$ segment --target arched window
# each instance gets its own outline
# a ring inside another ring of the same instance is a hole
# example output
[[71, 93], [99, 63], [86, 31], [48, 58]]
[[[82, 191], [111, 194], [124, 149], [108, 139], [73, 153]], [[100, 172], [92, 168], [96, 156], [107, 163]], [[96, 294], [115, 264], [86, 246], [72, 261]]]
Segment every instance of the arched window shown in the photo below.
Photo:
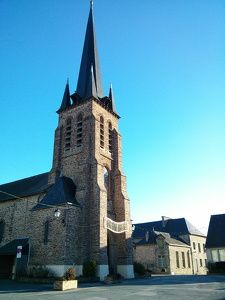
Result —
[[104, 167], [104, 185], [107, 190], [108, 190], [109, 184], [109, 174], [108, 169]]
[[44, 231], [44, 240], [43, 241], [44, 245], [47, 245], [48, 243], [49, 229], [49, 223], [51, 222], [47, 221], [46, 221], [44, 225], [45, 226]]
[[0, 221], [0, 244], [2, 242], [4, 233], [5, 223], [4, 221]]
[[108, 140], [109, 146], [108, 144], [109, 150], [109, 152], [112, 152], [112, 125], [110, 121], [108, 124]]
[[83, 118], [82, 114], [79, 114], [77, 118], [77, 147], [80, 147], [82, 144], [82, 130], [83, 122]]
[[108, 168], [104, 167], [104, 185], [107, 191], [107, 198], [109, 201], [110, 197], [110, 172]]
[[104, 148], [104, 119], [101, 115], [100, 120], [100, 147], [103, 148]]
[[70, 150], [71, 146], [71, 138], [72, 122], [72, 118], [68, 118], [66, 122], [66, 129], [65, 144], [65, 149], [66, 151]]

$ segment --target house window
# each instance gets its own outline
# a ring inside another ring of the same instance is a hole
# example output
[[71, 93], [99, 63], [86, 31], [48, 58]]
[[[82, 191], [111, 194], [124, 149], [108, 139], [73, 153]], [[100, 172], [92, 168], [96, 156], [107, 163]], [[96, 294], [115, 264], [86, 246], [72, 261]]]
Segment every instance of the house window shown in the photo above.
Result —
[[190, 261], [190, 254], [188, 250], [187, 255], [187, 260], [188, 268], [192, 267], [191, 266]]
[[183, 255], [181, 255], [182, 259], [182, 267], [185, 268], [185, 253], [184, 252], [180, 253]]
[[0, 221], [0, 244], [2, 242], [4, 233], [5, 222], [4, 221]]
[[159, 238], [157, 242], [160, 249], [164, 248], [164, 241], [161, 237], [160, 240]]
[[66, 127], [65, 142], [65, 149], [66, 151], [70, 150], [71, 144], [71, 136], [72, 122], [72, 118], [68, 118], [66, 122]]
[[219, 261], [218, 252], [217, 250], [211, 250], [212, 260], [214, 262], [218, 262]]
[[203, 252], [205, 252], [205, 244], [203, 244]]
[[112, 152], [112, 126], [111, 122], [109, 122], [108, 127], [108, 138], [109, 146], [108, 144], [109, 148], [109, 152]]
[[43, 240], [44, 245], [47, 245], [48, 243], [49, 227], [49, 221], [46, 221], [44, 227], [45, 225], [44, 232], [44, 242]]
[[201, 252], [201, 246], [199, 242], [198, 245], [198, 252]]
[[193, 244], [193, 249], [196, 250], [196, 245], [194, 241]]
[[225, 261], [225, 250], [224, 249], [220, 249], [218, 250], [219, 252], [219, 261]]
[[82, 114], [79, 114], [77, 118], [77, 147], [80, 147], [82, 144], [82, 138], [83, 122], [83, 118]]
[[165, 256], [164, 255], [160, 255], [159, 257], [158, 255], [158, 260], [159, 268], [161, 268], [166, 267], [166, 263]]
[[101, 115], [100, 120], [100, 147], [103, 148], [104, 148], [104, 119]]
[[180, 252], [176, 251], [176, 265], [178, 269], [180, 267], [179, 262], [179, 253]]
[[202, 259], [200, 259], [200, 267], [202, 267], [203, 266], [202, 261]]

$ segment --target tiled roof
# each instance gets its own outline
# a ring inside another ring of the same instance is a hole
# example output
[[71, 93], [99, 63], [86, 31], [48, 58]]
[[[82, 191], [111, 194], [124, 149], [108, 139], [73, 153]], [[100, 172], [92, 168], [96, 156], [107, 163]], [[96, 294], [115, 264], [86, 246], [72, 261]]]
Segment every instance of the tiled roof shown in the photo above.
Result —
[[162, 221], [158, 221], [143, 223], [134, 224], [135, 228], [133, 232], [133, 238], [140, 238], [144, 237], [146, 231], [151, 232], [154, 230], [157, 231], [170, 233], [173, 237], [175, 236], [189, 234], [203, 236], [205, 235], [202, 233], [189, 222], [184, 218], [180, 218], [178, 219], [171, 219], [167, 220], [165, 226], [163, 226], [163, 222]]
[[225, 214], [221, 214], [217, 215], [212, 215], [210, 221], [207, 236], [205, 248], [216, 248], [225, 247]]
[[0, 185], [0, 201], [4, 201], [12, 199], [17, 199], [21, 197], [24, 197], [37, 194], [42, 192], [49, 188], [50, 186], [48, 183], [48, 173], [44, 173], [38, 175], [27, 178], [12, 182], [6, 184]]

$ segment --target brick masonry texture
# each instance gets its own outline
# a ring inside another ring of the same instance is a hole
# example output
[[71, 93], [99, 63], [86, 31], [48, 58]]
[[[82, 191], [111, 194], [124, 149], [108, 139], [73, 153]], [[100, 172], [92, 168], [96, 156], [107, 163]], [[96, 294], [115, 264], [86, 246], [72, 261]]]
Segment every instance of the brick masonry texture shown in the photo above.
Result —
[[[121, 136], [118, 130], [118, 116], [109, 110], [95, 99], [91, 98], [63, 110], [59, 114], [59, 122], [55, 132], [54, 152], [52, 169], [49, 173], [49, 183], [53, 185], [60, 174], [73, 179], [76, 186], [76, 199], [81, 205], [80, 207], [68, 204], [58, 207], [61, 213], [57, 219], [54, 215], [56, 207], [46, 207], [45, 209], [31, 210], [44, 197], [45, 193], [21, 199], [17, 199], [3, 202], [0, 207], [0, 220], [4, 220], [6, 225], [1, 247], [16, 238], [29, 237], [31, 245], [30, 254], [30, 264], [63, 265], [82, 265], [86, 259], [95, 259], [99, 265], [108, 265], [109, 260], [114, 267], [118, 264], [123, 265], [131, 265], [133, 260], [131, 235], [130, 204], [126, 189], [126, 177], [122, 170], [122, 155]], [[129, 232], [118, 234], [113, 233], [104, 228], [103, 223], [104, 217], [108, 217], [118, 222], [127, 221], [129, 225]], [[82, 145], [77, 148], [77, 119], [79, 114], [82, 114]], [[65, 150], [66, 124], [67, 119], [71, 117], [70, 149]], [[104, 117], [104, 147], [100, 147], [100, 117]], [[108, 188], [106, 188], [104, 181], [105, 167], [109, 172]], [[47, 242], [44, 242], [45, 230], [45, 225], [48, 220], [49, 224]], [[112, 152], [109, 146], [109, 122], [112, 126], [111, 139]]]

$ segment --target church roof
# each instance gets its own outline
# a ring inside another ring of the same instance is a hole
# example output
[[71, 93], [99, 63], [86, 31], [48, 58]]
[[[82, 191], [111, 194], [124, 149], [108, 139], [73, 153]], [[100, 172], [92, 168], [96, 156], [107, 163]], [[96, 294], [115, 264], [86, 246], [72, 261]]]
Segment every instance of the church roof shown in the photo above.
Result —
[[219, 214], [217, 215], [213, 215], [211, 216], [208, 230], [205, 247], [208, 248], [216, 248], [225, 247], [225, 214]]
[[28, 254], [28, 251], [25, 250], [28, 250], [27, 246], [29, 242], [29, 238], [17, 238], [0, 248], [0, 254], [16, 254], [17, 252], [17, 248], [18, 246], [22, 246], [22, 253], [24, 254]]
[[12, 182], [6, 184], [0, 185], [0, 201], [4, 201], [14, 199], [16, 199], [32, 195], [38, 194], [44, 191], [50, 187], [48, 183], [48, 173], [44, 173], [38, 175], [27, 178]]
[[43, 198], [32, 210], [47, 208], [50, 206], [55, 206], [69, 204], [73, 205], [80, 206], [75, 197], [76, 193], [76, 187], [72, 179], [68, 178], [69, 177], [60, 176], [56, 181], [51, 187]]
[[189, 234], [203, 236], [205, 235], [202, 233], [188, 221], [184, 218], [181, 218], [177, 219], [169, 219], [164, 225], [162, 221], [158, 221], [143, 223], [134, 224], [135, 228], [133, 232], [133, 238], [141, 238], [145, 235], [146, 231], [150, 232], [154, 230], [157, 231], [170, 233], [172, 237], [173, 236]]

